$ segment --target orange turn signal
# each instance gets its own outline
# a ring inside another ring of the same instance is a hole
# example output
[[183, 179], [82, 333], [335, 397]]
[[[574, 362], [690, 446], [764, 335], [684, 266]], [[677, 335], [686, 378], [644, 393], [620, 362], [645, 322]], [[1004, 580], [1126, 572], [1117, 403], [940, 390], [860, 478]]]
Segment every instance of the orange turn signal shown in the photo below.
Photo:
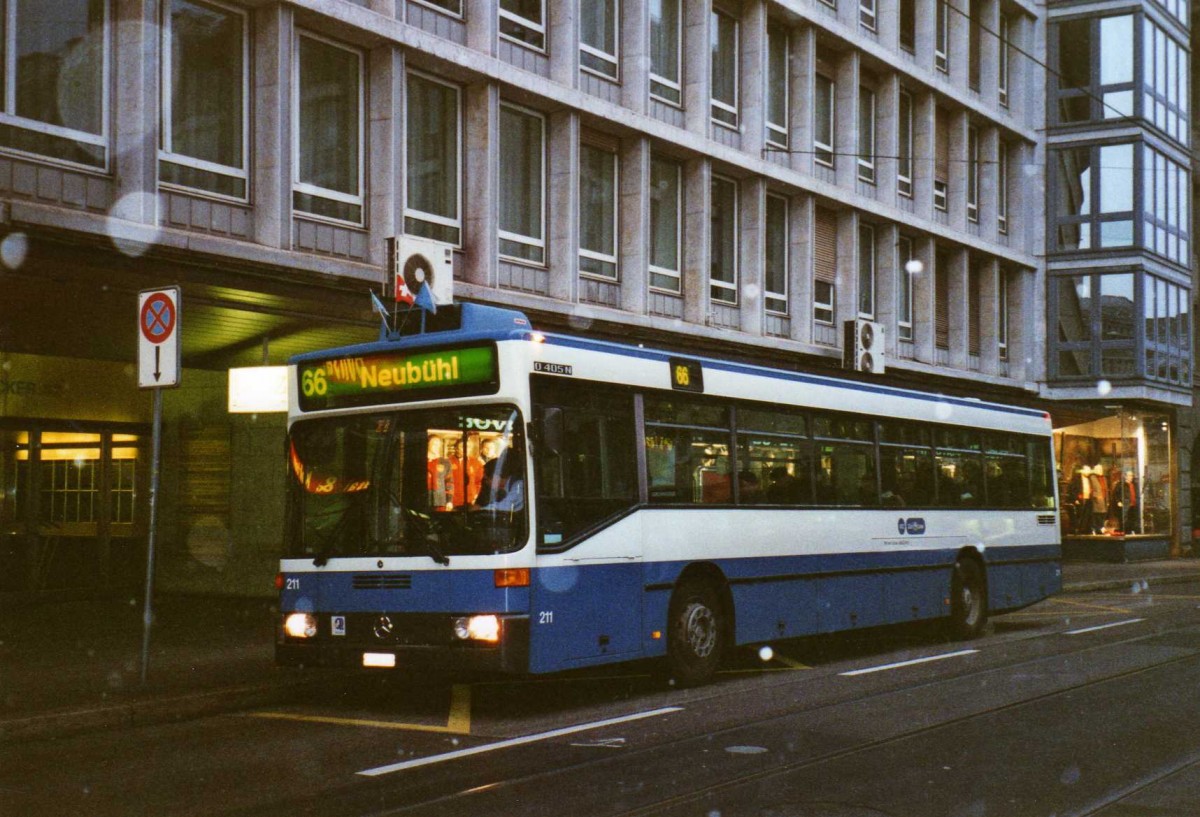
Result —
[[509, 569], [498, 569], [494, 571], [494, 579], [495, 587], [499, 588], [508, 587], [528, 587], [530, 584], [530, 572], [529, 568], [511, 568]]

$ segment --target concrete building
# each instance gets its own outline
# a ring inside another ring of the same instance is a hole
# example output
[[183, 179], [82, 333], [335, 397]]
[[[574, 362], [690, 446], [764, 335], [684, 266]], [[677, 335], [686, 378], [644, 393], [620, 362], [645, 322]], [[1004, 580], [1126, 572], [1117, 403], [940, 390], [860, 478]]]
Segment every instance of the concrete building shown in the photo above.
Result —
[[[404, 233], [454, 245], [455, 298], [522, 308], [537, 326], [816, 370], [841, 369], [843, 323], [866, 319], [883, 327], [885, 372], [847, 376], [1043, 407], [1061, 428], [1060, 453], [1133, 468], [1176, 498], [1189, 485], [1179, 439], [1191, 436], [1190, 252], [1186, 210], [1145, 210], [1143, 185], [1130, 183], [1123, 221], [1109, 206], [1107, 189], [1046, 187], [1047, 168], [1068, 167], [1062, 145], [1087, 145], [1089, 167], [1107, 167], [1111, 141], [1178, 191], [1188, 189], [1186, 92], [1175, 98], [1134, 60], [1135, 80], [1109, 80], [1096, 37], [1085, 88], [1091, 119], [1062, 121], [1056, 103], [1077, 93], [1046, 73], [1073, 13], [1026, 0], [270, 0], [67, 0], [35, 5], [6, 0], [0, 147], [0, 595], [136, 591], [144, 567], [150, 397], [135, 386], [137, 291], [165, 285], [182, 286], [183, 385], [167, 393], [158, 586], [175, 591], [269, 594], [283, 530], [283, 417], [226, 413], [227, 369], [283, 361], [292, 353], [376, 336], [368, 294], [387, 276], [387, 239]], [[1147, 0], [1125, 16], [1146, 43], [1168, 34], [1175, 74], [1187, 77], [1187, 23]], [[1171, 500], [1166, 512], [1141, 525], [1158, 547], [1182, 548], [1187, 507]], [[1101, 111], [1128, 104], [1134, 121], [1111, 122]], [[1098, 237], [1094, 247], [1062, 237], [1071, 232]], [[1073, 195], [1099, 205], [1056, 208]]]

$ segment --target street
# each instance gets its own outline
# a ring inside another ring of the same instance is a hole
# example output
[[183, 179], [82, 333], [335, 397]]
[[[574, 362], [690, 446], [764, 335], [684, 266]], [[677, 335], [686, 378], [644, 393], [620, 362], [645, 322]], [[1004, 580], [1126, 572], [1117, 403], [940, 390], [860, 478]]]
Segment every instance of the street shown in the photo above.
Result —
[[671, 690], [645, 664], [535, 679], [454, 682], [357, 675], [281, 706], [172, 724], [9, 745], [0, 748], [0, 815], [388, 815], [771, 815], [775, 817], [1002, 817], [1192, 815], [1200, 812], [1200, 584], [1174, 584], [1152, 593], [1138, 584], [1121, 591], [1064, 594], [1026, 610], [993, 619], [985, 638], [954, 643], [928, 625], [791, 641], [733, 655], [715, 684], [692, 690]]

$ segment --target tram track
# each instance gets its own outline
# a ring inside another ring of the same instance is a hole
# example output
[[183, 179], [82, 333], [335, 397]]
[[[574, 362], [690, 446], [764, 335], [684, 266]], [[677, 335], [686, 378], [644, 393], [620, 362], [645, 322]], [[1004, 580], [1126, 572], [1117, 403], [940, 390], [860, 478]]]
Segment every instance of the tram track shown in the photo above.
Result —
[[[738, 789], [944, 731], [990, 717], [1027, 708], [1109, 684], [1125, 682], [1189, 662], [1200, 662], [1200, 646], [1192, 651], [1143, 666], [1109, 673], [995, 706], [989, 706], [874, 740], [736, 775], [609, 814], [636, 817], [667, 812]], [[734, 735], [770, 725], [781, 714], [775, 712], [719, 729], [701, 736], [693, 734], [603, 758], [573, 763], [477, 785], [465, 790], [371, 812], [376, 817], [426, 811], [456, 813], [479, 796], [498, 796], [528, 787], [541, 790], [563, 775], [577, 775], [584, 769], [602, 774], [604, 769], [642, 765], [638, 758], [649, 758], [690, 746], [701, 740], [717, 743]], [[1197, 628], [1194, 618], [1174, 626], [1156, 627], [1154, 632], [1022, 659], [901, 686], [892, 685], [863, 694], [846, 695], [789, 711], [787, 716], [828, 715], [843, 707], [868, 705], [898, 694], [931, 693], [950, 684], [960, 684], [998, 673], [1012, 675], [1048, 661], [1064, 661], [1107, 650], [1144, 643]], [[1112, 803], [1163, 778], [1159, 775], [1113, 796]], [[690, 710], [719, 700], [720, 691], [685, 704]], [[1200, 762], [1200, 754], [1164, 771], [1168, 775]], [[1098, 816], [1108, 801], [1078, 812], [1079, 817]]]

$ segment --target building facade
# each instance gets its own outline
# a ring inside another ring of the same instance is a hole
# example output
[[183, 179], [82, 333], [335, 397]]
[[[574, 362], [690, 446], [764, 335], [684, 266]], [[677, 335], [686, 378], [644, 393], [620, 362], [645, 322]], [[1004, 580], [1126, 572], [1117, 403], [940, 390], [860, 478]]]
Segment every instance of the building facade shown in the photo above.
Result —
[[[391, 236], [418, 236], [454, 246], [455, 298], [521, 308], [542, 328], [638, 341], [816, 371], [841, 368], [844, 322], [866, 320], [883, 328], [885, 372], [846, 375], [1044, 408], [1061, 428], [1060, 456], [1107, 457], [1180, 494], [1181, 411], [1191, 403], [1188, 97], [1137, 50], [1130, 79], [1101, 57], [1103, 37], [1128, 34], [1161, 50], [1174, 78], [1187, 77], [1187, 20], [1146, 0], [1118, 23], [1090, 22], [1085, 79], [1072, 79], [1084, 26], [1069, 10], [1023, 0], [243, 0], [64, 0], [44, 5], [5, 0], [0, 133], [0, 595], [134, 589], [144, 568], [150, 401], [134, 372], [137, 291], [175, 283], [182, 287], [183, 385], [167, 394], [158, 581], [167, 590], [269, 594], [283, 523], [282, 417], [226, 413], [227, 369], [283, 361], [292, 353], [376, 336], [368, 291], [381, 289]], [[1174, 502], [1152, 525], [1178, 553], [1187, 509]], [[1103, 112], [1129, 106], [1118, 123]]]

